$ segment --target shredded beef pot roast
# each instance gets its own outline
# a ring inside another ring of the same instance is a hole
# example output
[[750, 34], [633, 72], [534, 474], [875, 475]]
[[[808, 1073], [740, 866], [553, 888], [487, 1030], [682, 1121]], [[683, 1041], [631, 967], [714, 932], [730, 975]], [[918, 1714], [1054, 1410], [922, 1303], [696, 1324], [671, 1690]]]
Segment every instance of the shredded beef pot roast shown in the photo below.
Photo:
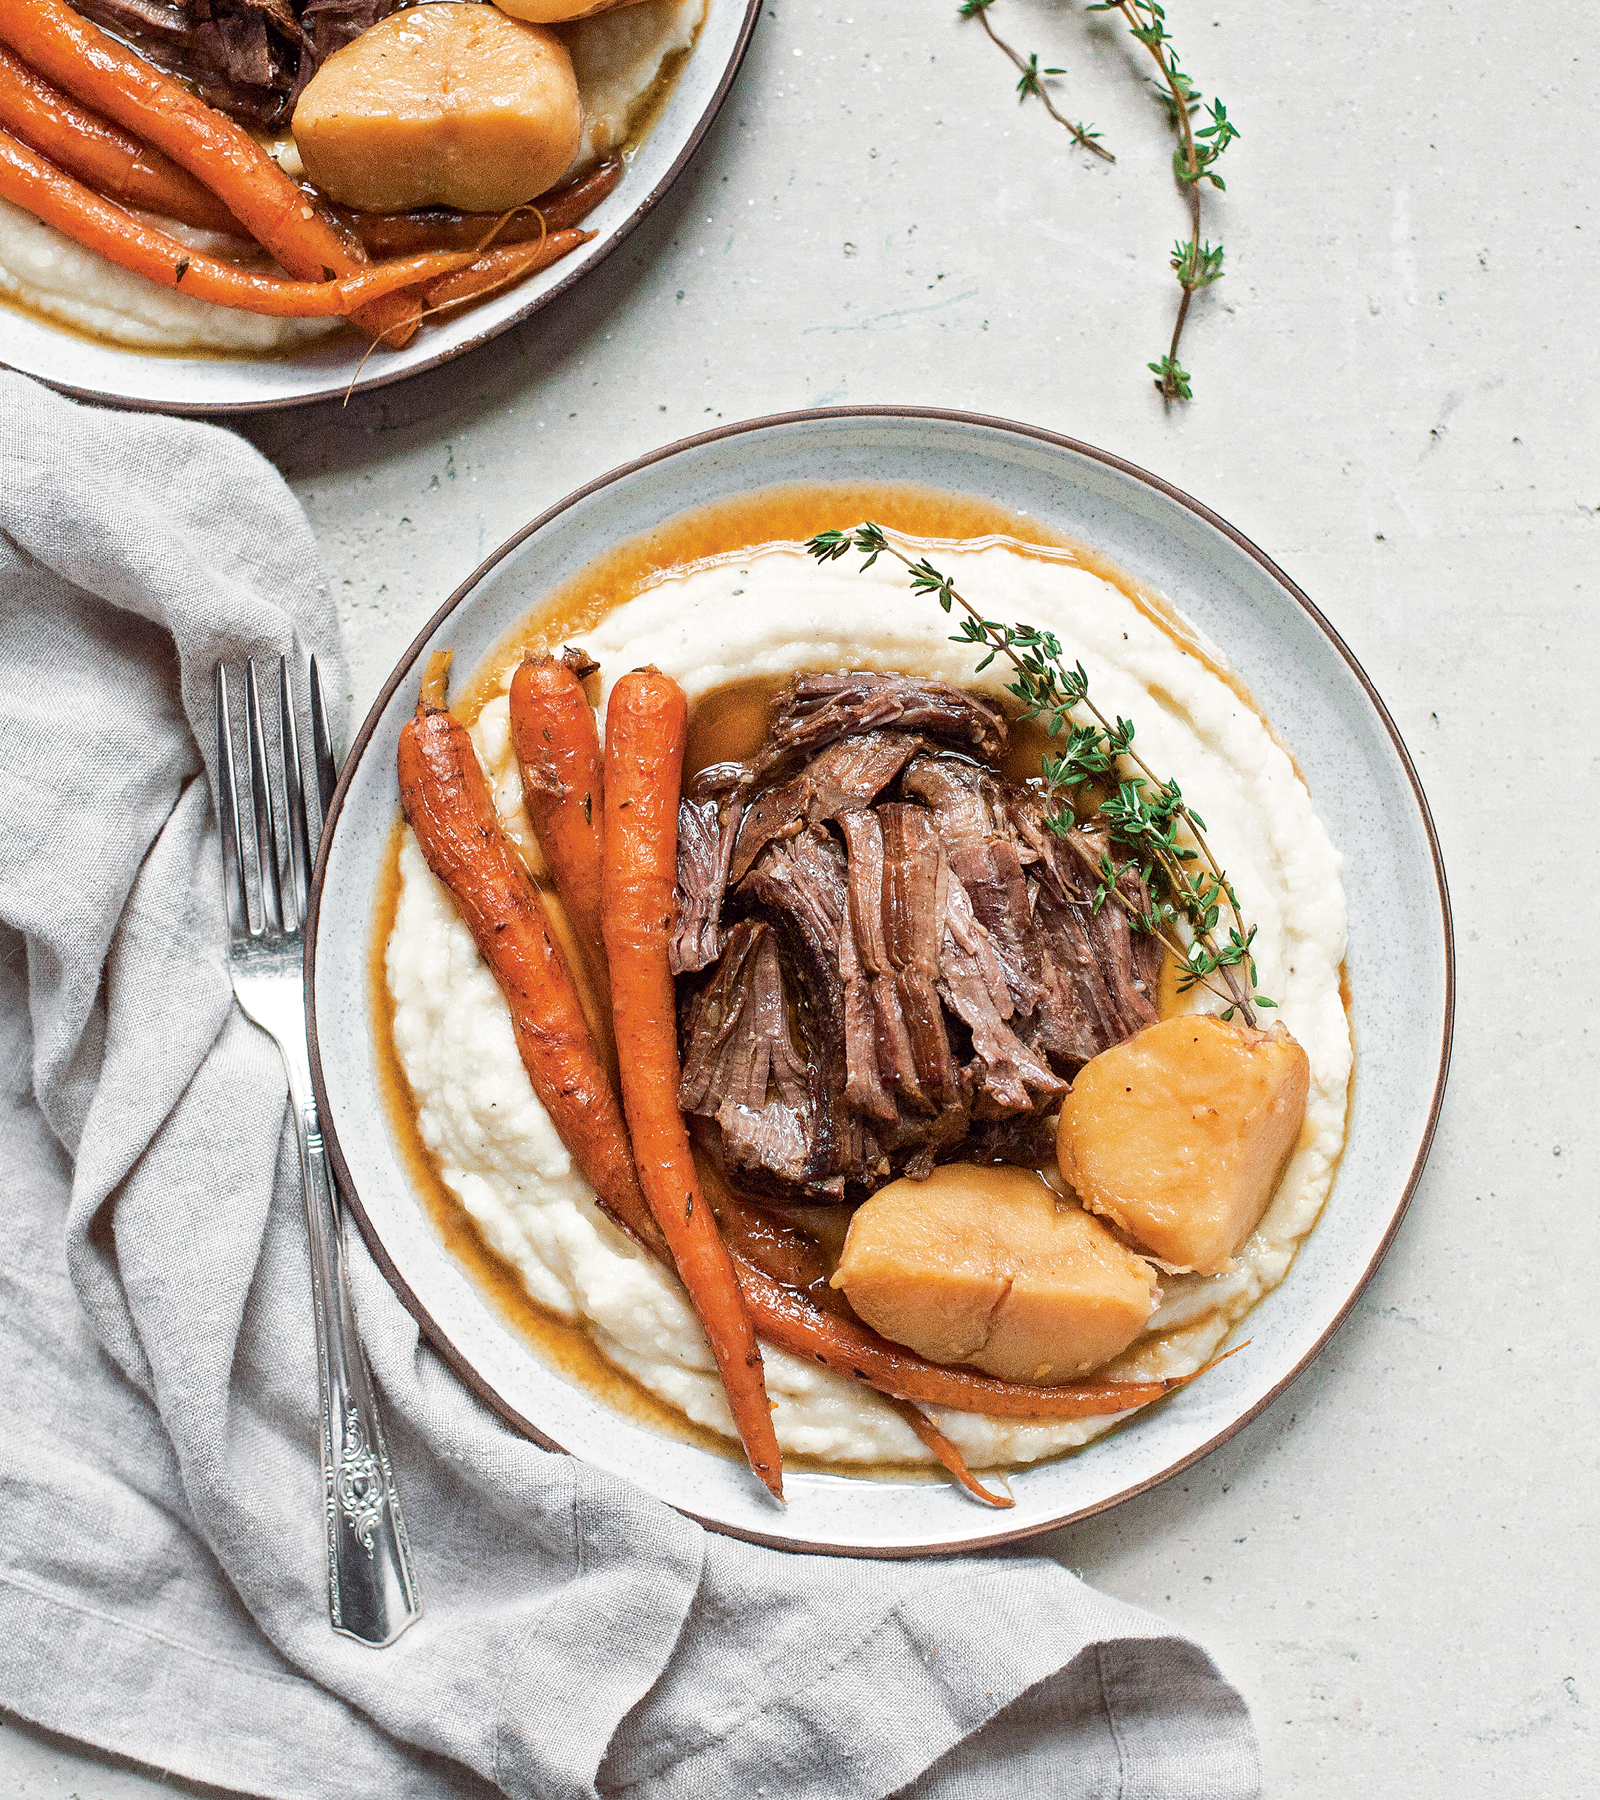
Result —
[[[1154, 1020], [1161, 946], [1129, 931], [1122, 907], [1092, 904], [1103, 840], [1083, 834], [1078, 849], [1048, 829], [1039, 792], [1000, 776], [1008, 723], [993, 704], [942, 683], [891, 675], [799, 675], [780, 699], [766, 743], [754, 764], [719, 764], [692, 780], [680, 808], [679, 921], [673, 945], [684, 1069], [680, 1100], [736, 1191], [783, 1206], [858, 1200], [901, 1173], [919, 1177], [948, 1159], [1040, 1164], [1052, 1153], [1048, 1125], [1075, 1069]], [[1141, 909], [1146, 901], [1138, 869], [1122, 867], [1118, 886]]]
[[194, 83], [209, 104], [237, 117], [268, 127], [287, 122], [299, 93], [327, 57], [394, 10], [402, 0], [73, 0], [76, 10], [139, 49], [165, 70]]

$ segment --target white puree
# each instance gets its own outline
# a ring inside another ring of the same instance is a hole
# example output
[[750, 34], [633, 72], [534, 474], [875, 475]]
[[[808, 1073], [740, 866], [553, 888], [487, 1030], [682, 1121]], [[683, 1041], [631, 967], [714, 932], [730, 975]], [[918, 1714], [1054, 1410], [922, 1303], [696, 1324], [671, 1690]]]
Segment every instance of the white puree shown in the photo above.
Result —
[[[1243, 1312], [1280, 1280], [1325, 1200], [1343, 1139], [1352, 1044], [1338, 986], [1347, 926], [1339, 860], [1286, 753], [1234, 691], [1108, 583], [1060, 558], [994, 546], [937, 555], [992, 616], [1049, 627], [1086, 667], [1099, 706], [1137, 720], [1143, 754], [1156, 770], [1178, 777], [1256, 925], [1260, 983], [1311, 1060], [1307, 1126], [1269, 1211], [1228, 1274], [1162, 1278], [1166, 1294], [1145, 1335], [1112, 1369], [1116, 1375], [1178, 1375], [1197, 1369]], [[607, 1358], [698, 1423], [731, 1436], [732, 1424], [701, 1329], [676, 1284], [604, 1219], [534, 1096], [514, 1046], [507, 1007], [445, 890], [431, 875], [408, 831], [401, 855], [401, 893], [386, 956], [398, 1054], [417, 1103], [421, 1134], [444, 1180], [537, 1300], [565, 1319], [584, 1323]], [[864, 576], [848, 564], [819, 568], [797, 549], [776, 547], [678, 574], [615, 610], [582, 640], [610, 680], [648, 662], [675, 676], [692, 699], [738, 677], [808, 668], [910, 671], [1001, 694], [1001, 671], [974, 677], [972, 651], [947, 642], [948, 620], [886, 560]], [[779, 1438], [786, 1451], [849, 1462], [930, 1460], [908, 1427], [875, 1394], [815, 1366], [769, 1350], [765, 1360]], [[1089, 1441], [1116, 1421], [1096, 1418], [1041, 1426], [949, 1413], [942, 1425], [975, 1465], [1028, 1462]], [[502, 816], [519, 837], [527, 833], [503, 696], [486, 705], [473, 734]]]
[[[0, 294], [99, 338], [146, 351], [281, 352], [336, 330], [340, 321], [277, 319], [210, 304], [123, 270], [6, 201], [0, 201]], [[572, 171], [578, 172], [626, 140], [668, 57], [691, 45], [709, 0], [642, 0], [637, 4], [564, 26], [586, 112], [585, 135]], [[149, 221], [193, 248], [230, 259], [237, 253], [237, 241], [164, 220]], [[291, 139], [277, 158], [290, 172], [297, 172]]]
[[585, 132], [574, 167], [580, 169], [625, 142], [634, 124], [636, 110], [651, 91], [667, 58], [692, 46], [709, 0], [641, 0], [563, 27], [585, 109]]

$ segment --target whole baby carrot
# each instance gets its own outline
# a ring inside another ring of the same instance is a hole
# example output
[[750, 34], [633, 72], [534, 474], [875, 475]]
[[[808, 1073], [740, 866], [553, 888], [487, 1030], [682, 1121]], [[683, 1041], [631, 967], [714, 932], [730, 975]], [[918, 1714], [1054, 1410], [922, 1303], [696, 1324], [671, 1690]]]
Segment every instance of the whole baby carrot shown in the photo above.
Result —
[[573, 228], [615, 190], [625, 167], [619, 157], [603, 162], [585, 176], [562, 185], [505, 215], [478, 214], [431, 207], [398, 214], [373, 214], [337, 207], [337, 215], [359, 238], [371, 256], [476, 248], [488, 241], [499, 247], [552, 237]]
[[707, 1334], [750, 1465], [777, 1498], [782, 1496], [781, 1458], [765, 1386], [761, 1353], [726, 1244], [703, 1194], [677, 1099], [681, 1075], [677, 1043], [675, 991], [667, 953], [676, 907], [677, 819], [687, 727], [687, 702], [676, 682], [653, 668], [626, 673], [613, 686], [607, 713], [604, 773], [603, 923], [623, 1095], [639, 1181]]
[[528, 816], [602, 1000], [609, 990], [601, 901], [604, 806], [603, 769], [594, 714], [577, 674], [565, 659], [529, 656], [516, 670], [510, 692], [510, 724]]
[[97, 192], [125, 204], [211, 230], [238, 234], [243, 228], [213, 194], [183, 168], [48, 83], [11, 52], [0, 47], [0, 126]]
[[[0, 0], [0, 40], [52, 83], [158, 149], [202, 181], [289, 274], [310, 281], [355, 273], [366, 264], [365, 251], [347, 245], [295, 184], [244, 130], [82, 17], [62, 0]], [[414, 334], [422, 303], [414, 296], [401, 294], [380, 302], [356, 322], [396, 348]]]
[[491, 248], [477, 255], [471, 265], [454, 274], [438, 277], [424, 284], [422, 292], [430, 313], [476, 301], [490, 293], [506, 288], [553, 264], [597, 234], [592, 232], [564, 231], [550, 235], [539, 242]]
[[0, 196], [110, 261], [164, 286], [216, 305], [277, 317], [347, 317], [387, 293], [451, 271], [471, 261], [470, 255], [430, 255], [365, 267], [332, 281], [306, 282], [246, 271], [193, 250], [82, 185], [8, 134], [0, 130]]
[[575, 987], [528, 872], [500, 825], [467, 729], [443, 708], [443, 674], [435, 667], [415, 713], [399, 735], [398, 770], [403, 811], [430, 868], [449, 891], [508, 1003], [518, 1050], [538, 1099], [607, 1210], [638, 1235], [654, 1237], [654, 1226], [642, 1203], [621, 1110], [587, 1026]]
[[743, 1257], [735, 1259], [737, 1279], [759, 1333], [769, 1344], [845, 1375], [894, 1398], [947, 1409], [1040, 1422], [1112, 1414], [1157, 1400], [1196, 1376], [1144, 1382], [1075, 1383], [1051, 1387], [1014, 1383], [963, 1367], [936, 1364], [884, 1338], [857, 1321], [821, 1310], [796, 1291], [783, 1286]]

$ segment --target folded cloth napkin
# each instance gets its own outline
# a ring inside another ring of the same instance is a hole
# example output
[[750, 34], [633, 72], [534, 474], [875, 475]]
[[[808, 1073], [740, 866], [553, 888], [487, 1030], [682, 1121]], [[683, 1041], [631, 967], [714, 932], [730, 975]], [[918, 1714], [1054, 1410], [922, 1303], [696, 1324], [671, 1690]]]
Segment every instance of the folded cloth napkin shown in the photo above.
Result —
[[278, 1053], [232, 1004], [209, 773], [215, 660], [316, 650], [340, 692], [337, 626], [307, 522], [279, 475], [245, 443], [216, 427], [92, 410], [0, 373], [0, 1297], [0, 1704], [41, 1725], [187, 1777], [263, 1796], [630, 1796], [637, 1800], [764, 1794], [794, 1800], [1072, 1795], [1245, 1800], [1260, 1788], [1248, 1711], [1199, 1647], [1033, 1554], [883, 1564], [783, 1555], [705, 1532], [626, 1482], [521, 1440], [484, 1409], [436, 1358], [359, 1243], [351, 1243], [351, 1286], [401, 1482], [425, 1612], [394, 1646], [374, 1652], [327, 1627], [308, 1256]]

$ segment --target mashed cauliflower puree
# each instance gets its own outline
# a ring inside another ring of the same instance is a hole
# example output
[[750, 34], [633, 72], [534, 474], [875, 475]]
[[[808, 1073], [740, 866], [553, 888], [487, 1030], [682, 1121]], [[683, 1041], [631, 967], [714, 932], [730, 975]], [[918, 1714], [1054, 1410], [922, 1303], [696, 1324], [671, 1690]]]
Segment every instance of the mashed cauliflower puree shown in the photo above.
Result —
[[[1347, 923], [1337, 855], [1285, 750], [1231, 687], [1114, 586], [1058, 553], [991, 545], [937, 554], [962, 589], [995, 617], [1023, 620], [1056, 632], [1070, 661], [1081, 657], [1100, 708], [1136, 719], [1144, 759], [1182, 784], [1255, 924], [1260, 983], [1311, 1060], [1311, 1088], [1303, 1136], [1264, 1219], [1227, 1274], [1163, 1278], [1164, 1298], [1142, 1338], [1105, 1373], [1112, 1378], [1174, 1376], [1196, 1370], [1242, 1314], [1281, 1278], [1325, 1201], [1343, 1140], [1352, 1043], [1339, 989]], [[415, 1099], [421, 1135], [444, 1181], [541, 1304], [586, 1328], [606, 1358], [698, 1424], [732, 1437], [734, 1428], [703, 1333], [675, 1282], [608, 1222], [552, 1127], [518, 1059], [506, 1005], [450, 900], [406, 831], [400, 859], [401, 886], [386, 961], [397, 1053]], [[1002, 697], [1001, 669], [974, 676], [972, 649], [948, 643], [949, 621], [886, 560], [864, 575], [840, 564], [819, 568], [796, 546], [767, 546], [670, 577], [612, 611], [582, 640], [608, 684], [624, 671], [652, 662], [680, 681], [692, 701], [732, 679], [803, 669], [897, 671], [939, 678]], [[909, 1427], [875, 1394], [848, 1380], [769, 1348], [765, 1367], [784, 1451], [845, 1463], [931, 1461]], [[946, 1413], [941, 1424], [975, 1466], [1027, 1463], [1087, 1442], [1116, 1423], [1104, 1417], [1042, 1425]], [[519, 778], [509, 739], [508, 701], [502, 694], [485, 705], [472, 734], [503, 820], [525, 833]]]
[[[146, 351], [260, 354], [286, 351], [340, 329], [338, 319], [278, 319], [218, 306], [160, 286], [111, 263], [6, 201], [0, 201], [0, 295], [101, 339]], [[642, 0], [637, 4], [558, 28], [568, 41], [585, 113], [584, 136], [571, 172], [577, 174], [625, 142], [641, 123], [667, 59], [692, 45], [709, 0]], [[229, 260], [238, 253], [237, 241], [168, 221], [151, 221], [193, 249]], [[289, 174], [301, 172], [291, 138], [274, 152]]]

